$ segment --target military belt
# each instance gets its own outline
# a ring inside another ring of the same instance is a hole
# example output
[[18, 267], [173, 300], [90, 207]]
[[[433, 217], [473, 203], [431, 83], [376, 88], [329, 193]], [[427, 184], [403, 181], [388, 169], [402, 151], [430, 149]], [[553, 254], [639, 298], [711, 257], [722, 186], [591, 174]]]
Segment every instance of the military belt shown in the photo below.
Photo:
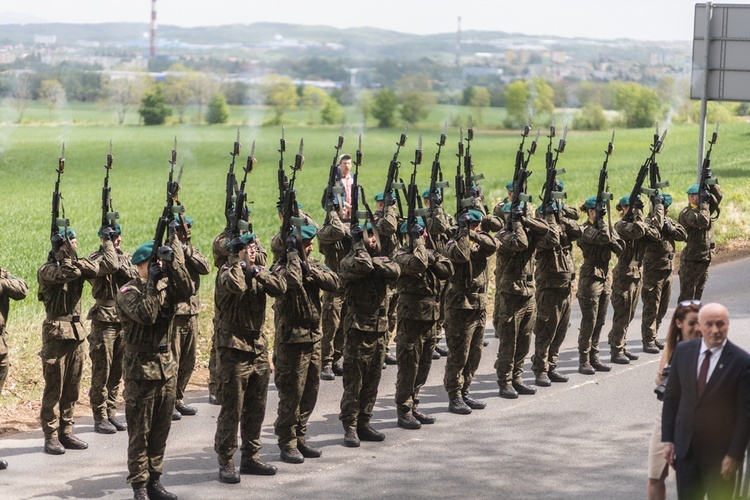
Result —
[[513, 274], [504, 274], [502, 278], [513, 281], [524, 281], [529, 282], [533, 281], [533, 274], [519, 274], [521, 275]]
[[101, 299], [96, 299], [95, 301], [96, 305], [98, 305], [104, 307], [114, 307], [116, 306], [116, 302], [115, 300]]
[[169, 350], [167, 345], [151, 346], [146, 345], [130, 344], [126, 344], [126, 351], [136, 353], [158, 353], [163, 354], [168, 352]]
[[604, 267], [609, 265], [609, 261], [607, 260], [584, 259], [583, 264], [585, 265], [600, 266]]
[[223, 321], [220, 321], [219, 324], [220, 329], [245, 337], [256, 338], [260, 337], [260, 331], [247, 328]]
[[435, 302], [439, 301], [439, 297], [430, 295], [425, 295], [409, 294], [399, 293], [398, 297], [400, 301], [401, 300], [414, 301], [424, 301]]
[[52, 314], [47, 314], [46, 319], [49, 321], [70, 322], [71, 323], [80, 323], [80, 315], [59, 316]]

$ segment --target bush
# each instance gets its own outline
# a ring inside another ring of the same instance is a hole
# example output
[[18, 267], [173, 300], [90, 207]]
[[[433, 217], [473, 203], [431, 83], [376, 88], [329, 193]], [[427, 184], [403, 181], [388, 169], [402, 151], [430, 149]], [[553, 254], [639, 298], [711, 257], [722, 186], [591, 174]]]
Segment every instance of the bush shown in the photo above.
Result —
[[229, 117], [229, 108], [225, 97], [221, 94], [217, 93], [212, 98], [208, 105], [206, 120], [208, 124], [222, 124], [227, 122]]
[[573, 122], [573, 127], [578, 130], [601, 130], [606, 126], [607, 122], [601, 105], [589, 102], [575, 115]]
[[152, 92], [147, 92], [143, 98], [139, 112], [145, 125], [161, 125], [165, 123], [166, 118], [172, 114], [172, 110], [166, 106], [166, 101], [162, 91], [161, 86], [157, 85]]

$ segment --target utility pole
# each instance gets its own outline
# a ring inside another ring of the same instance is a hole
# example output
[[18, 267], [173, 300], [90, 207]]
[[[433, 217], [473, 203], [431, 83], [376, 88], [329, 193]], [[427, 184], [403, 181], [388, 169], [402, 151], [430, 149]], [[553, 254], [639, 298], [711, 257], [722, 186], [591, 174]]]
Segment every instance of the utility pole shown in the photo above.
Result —
[[152, 59], [156, 57], [156, 30], [157, 26], [156, 21], [156, 0], [151, 0], [152, 6], [151, 14], [150, 33], [150, 56]]

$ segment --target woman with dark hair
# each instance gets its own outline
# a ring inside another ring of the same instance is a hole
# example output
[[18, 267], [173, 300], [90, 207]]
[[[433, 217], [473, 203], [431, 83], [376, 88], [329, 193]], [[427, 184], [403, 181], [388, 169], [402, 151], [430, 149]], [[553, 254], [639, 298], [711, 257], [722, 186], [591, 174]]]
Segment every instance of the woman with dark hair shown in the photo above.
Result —
[[[700, 337], [701, 333], [698, 329], [698, 312], [702, 304], [697, 300], [687, 300], [679, 303], [670, 322], [667, 333], [665, 349], [663, 350], [656, 378], [656, 388], [657, 398], [662, 401], [672, 355], [678, 343], [683, 341]], [[660, 407], [656, 420], [649, 447], [647, 498], [651, 500], [664, 500], [666, 496], [666, 480], [668, 473], [668, 465], [663, 456], [663, 445], [661, 441], [661, 409]]]

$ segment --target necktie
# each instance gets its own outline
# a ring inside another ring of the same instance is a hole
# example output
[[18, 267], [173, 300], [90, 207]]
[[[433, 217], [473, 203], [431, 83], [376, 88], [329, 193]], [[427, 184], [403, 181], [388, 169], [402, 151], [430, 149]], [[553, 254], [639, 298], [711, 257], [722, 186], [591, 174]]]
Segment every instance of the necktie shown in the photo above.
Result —
[[708, 369], [710, 363], [711, 351], [706, 349], [704, 359], [701, 365], [697, 382], [697, 392], [699, 399], [704, 392], [707, 382]]

